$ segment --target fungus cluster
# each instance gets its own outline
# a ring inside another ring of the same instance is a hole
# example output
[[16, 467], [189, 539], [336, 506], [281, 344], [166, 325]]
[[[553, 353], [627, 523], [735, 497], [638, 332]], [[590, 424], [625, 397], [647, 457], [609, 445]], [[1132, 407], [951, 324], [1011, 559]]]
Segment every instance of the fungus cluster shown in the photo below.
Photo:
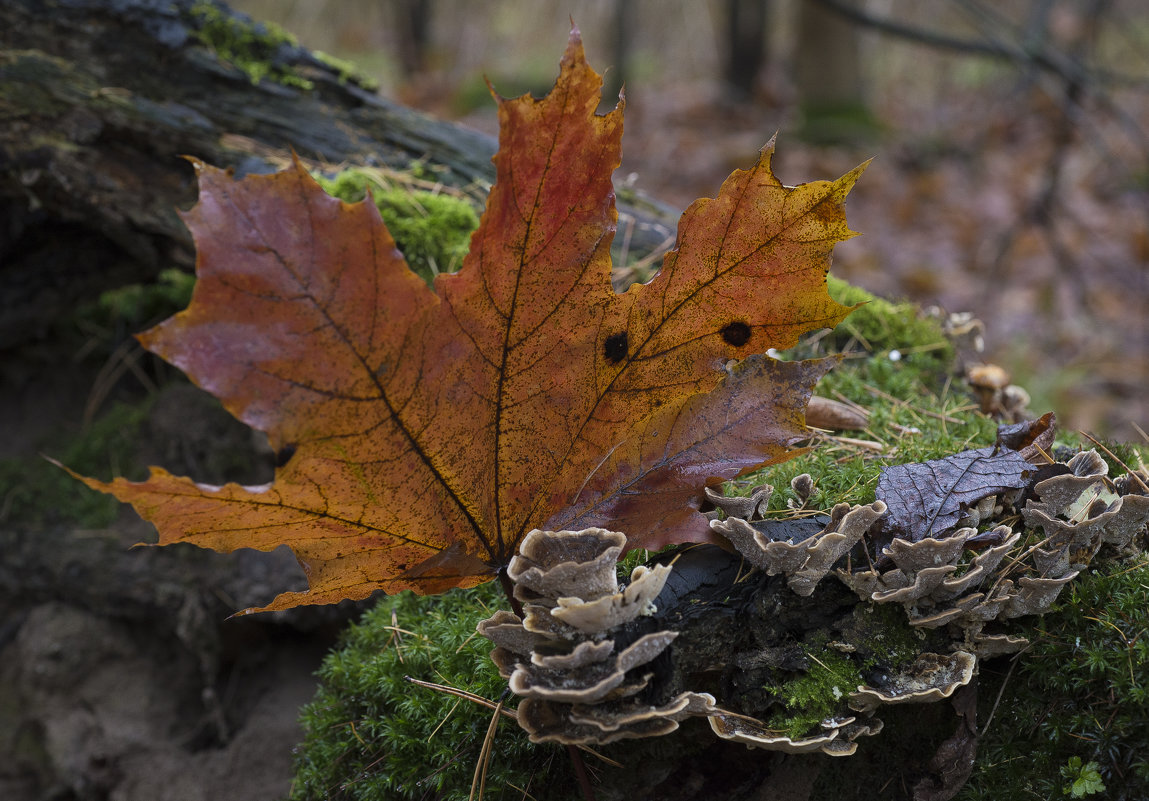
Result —
[[[593, 528], [580, 531], [531, 531], [507, 569], [516, 599], [523, 604], [523, 618], [504, 610], [479, 623], [478, 630], [496, 645], [491, 657], [515, 694], [525, 698], [518, 706], [517, 719], [533, 742], [606, 743], [621, 739], [661, 735], [674, 731], [685, 717], [715, 711], [713, 695], [683, 691], [663, 704], [651, 705], [644, 694], [653, 676], [648, 664], [665, 651], [678, 634], [673, 631], [657, 631], [636, 636], [620, 629], [640, 616], [649, 615], [670, 571], [670, 566], [636, 567], [626, 587], [619, 589], [615, 566], [625, 544], [624, 534]], [[624, 645], [619, 634], [631, 640]]]
[[[877, 554], [868, 550], [862, 539], [888, 511], [882, 499], [859, 507], [840, 503], [829, 514], [792, 520], [764, 519], [773, 488], [756, 487], [748, 497], [726, 497], [710, 490], [712, 530], [730, 543], [737, 555], [709, 546], [717, 564], [736, 565], [738, 577], [716, 597], [739, 594], [741, 600], [724, 608], [739, 621], [723, 635], [754, 629], [725, 652], [715, 653], [711, 640], [701, 639], [706, 658], [692, 667], [685, 647], [712, 633], [691, 630], [694, 598], [665, 585], [672, 569], [668, 563], [637, 567], [620, 588], [615, 567], [627, 541], [624, 534], [602, 530], [530, 532], [508, 570], [524, 617], [503, 610], [478, 627], [497, 646], [491, 655], [513, 692], [524, 698], [518, 708], [518, 720], [534, 742], [595, 743], [670, 733], [688, 716], [705, 716], [716, 736], [756, 748], [796, 753], [853, 754], [859, 738], [879, 733], [883, 723], [873, 715], [883, 705], [940, 701], [974, 679], [979, 659], [1019, 651], [1028, 641], [1000, 630], [1000, 622], [1024, 615], [1044, 613], [1103, 545], [1128, 550], [1149, 521], [1149, 477], [1144, 470], [1110, 481], [1105, 463], [1093, 450], [1038, 469], [1025, 489], [975, 498], [951, 529], [916, 540], [896, 530]], [[790, 704], [772, 676], [802, 675], [817, 658], [816, 641], [842, 654], [863, 679], [833, 686], [832, 714], [820, 711], [793, 727], [779, 723]], [[912, 643], [879, 670], [871, 670], [875, 652], [859, 620], [878, 605], [902, 606], [898, 627]], [[814, 482], [804, 474], [793, 481], [794, 510], [806, 507]], [[1028, 540], [1006, 523], [1022, 520], [1033, 532]], [[714, 559], [688, 553], [681, 563], [710, 565]], [[809, 640], [809, 625], [822, 626], [822, 640]], [[832, 572], [839, 581], [819, 590], [820, 581]], [[678, 584], [698, 568], [684, 567]], [[814, 610], [838, 610], [818, 617]]]
[[880, 500], [869, 505], [852, 507], [848, 504], [838, 504], [831, 512], [830, 521], [822, 531], [811, 537], [795, 542], [771, 539], [767, 531], [760, 530], [743, 518], [737, 517], [711, 521], [711, 528], [728, 540], [748, 562], [771, 576], [785, 573], [789, 588], [801, 596], [810, 596], [818, 583], [838, 561], [858, 543], [869, 528], [886, 510], [886, 505]]
[[1093, 450], [1079, 453], [1062, 466], [1061, 473], [1040, 481], [1033, 488], [1034, 498], [1027, 503], [1023, 513], [1026, 525], [1043, 530], [1046, 544], [1035, 551], [1034, 557], [1043, 575], [1060, 576], [1085, 566], [1103, 544], [1124, 550], [1149, 518], [1149, 491], [1145, 478], [1133, 472], [1113, 480], [1108, 479], [1108, 464]]

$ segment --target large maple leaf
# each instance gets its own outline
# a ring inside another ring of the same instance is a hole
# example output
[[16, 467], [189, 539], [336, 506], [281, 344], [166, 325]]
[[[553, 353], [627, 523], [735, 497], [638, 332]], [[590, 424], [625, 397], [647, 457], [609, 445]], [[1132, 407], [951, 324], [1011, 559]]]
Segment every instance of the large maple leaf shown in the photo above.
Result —
[[610, 244], [617, 220], [610, 174], [620, 163], [622, 108], [597, 116], [602, 79], [587, 64], [575, 29], [548, 97], [497, 98], [501, 133], [496, 182], [460, 272], [436, 277], [434, 292], [409, 270], [371, 202], [349, 205], [325, 195], [299, 164], [279, 174], [241, 179], [197, 162], [201, 199], [184, 217], [196, 240], [198, 281], [189, 307], [138, 338], [221, 400], [232, 414], [262, 432], [286, 459], [268, 487], [206, 486], [154, 467], [146, 482], [81, 480], [130, 503], [159, 529], [159, 543], [188, 542], [222, 551], [290, 545], [306, 571], [310, 591], [280, 594], [266, 609], [362, 598], [377, 590], [432, 592], [480, 583], [506, 564], [530, 528], [604, 525], [626, 532], [633, 547], [708, 539], [707, 521], [698, 511], [702, 488], [787, 456], [789, 446], [805, 435], [803, 411], [826, 362], [786, 363], [753, 354], [793, 345], [804, 331], [836, 325], [850, 310], [831, 300], [824, 283], [833, 244], [850, 236], [842, 204], [861, 167], [834, 181], [784, 187], [770, 171], [771, 143], [752, 169], [733, 173], [716, 198], [698, 200], [682, 215], [675, 247], [652, 282], [618, 294], [611, 289]]

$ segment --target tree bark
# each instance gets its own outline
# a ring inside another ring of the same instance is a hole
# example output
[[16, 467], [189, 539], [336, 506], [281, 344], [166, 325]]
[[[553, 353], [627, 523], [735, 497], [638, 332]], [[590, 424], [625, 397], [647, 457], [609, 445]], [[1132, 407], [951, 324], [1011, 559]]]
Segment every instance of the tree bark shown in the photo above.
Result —
[[[190, 237], [174, 209], [190, 205], [195, 195], [193, 170], [180, 156], [188, 155], [244, 173], [270, 171], [293, 151], [305, 159], [327, 164], [371, 165], [405, 169], [420, 161], [444, 184], [485, 190], [494, 179], [495, 139], [462, 126], [437, 120], [383, 98], [312, 53], [289, 42], [274, 42], [267, 53], [268, 69], [293, 76], [287, 84], [266, 78], [257, 79], [203, 43], [209, 18], [259, 33], [268, 30], [214, 0], [175, 0], [169, 3], [129, 0], [0, 0], [0, 217], [6, 221], [0, 232], [0, 350], [26, 341], [81, 298], [132, 281], [147, 280], [167, 266], [190, 267], [194, 260]], [[620, 203], [620, 230], [628, 230], [630, 252], [642, 255], [673, 235], [675, 213], [658, 203], [639, 199], [635, 204]]]

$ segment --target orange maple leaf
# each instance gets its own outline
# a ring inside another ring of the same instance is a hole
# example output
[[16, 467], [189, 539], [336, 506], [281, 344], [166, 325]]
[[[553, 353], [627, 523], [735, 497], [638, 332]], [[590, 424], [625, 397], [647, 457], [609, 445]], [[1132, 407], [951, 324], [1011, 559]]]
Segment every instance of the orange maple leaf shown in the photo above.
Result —
[[677, 241], [654, 280], [617, 295], [610, 286], [610, 244], [617, 220], [610, 174], [619, 165], [623, 106], [596, 116], [602, 80], [586, 63], [577, 29], [573, 31], [555, 87], [546, 98], [497, 99], [501, 132], [496, 181], [460, 272], [436, 277], [434, 292], [409, 270], [371, 202], [350, 205], [325, 195], [299, 163], [280, 174], [242, 178], [197, 162], [201, 199], [184, 217], [197, 243], [197, 282], [190, 307], [138, 338], [222, 401], [231, 414], [267, 434], [275, 450], [292, 454], [267, 487], [205, 486], [154, 467], [146, 482], [80, 480], [131, 504], [159, 529], [159, 545], [185, 541], [219, 551], [290, 545], [308, 575], [309, 592], [281, 594], [260, 611], [365, 597], [377, 590], [431, 593], [481, 583], [508, 562], [529, 529], [597, 524], [625, 531], [633, 547], [708, 539], [707, 520], [697, 511], [704, 487], [789, 456], [788, 447], [805, 435], [803, 409], [828, 362], [783, 363], [754, 353], [791, 346], [809, 329], [834, 326], [850, 312], [825, 292], [832, 245], [852, 235], [843, 217], [844, 198], [865, 165], [834, 181], [784, 187], [770, 171], [771, 142], [752, 169], [733, 173], [716, 198], [696, 201], [680, 220]]

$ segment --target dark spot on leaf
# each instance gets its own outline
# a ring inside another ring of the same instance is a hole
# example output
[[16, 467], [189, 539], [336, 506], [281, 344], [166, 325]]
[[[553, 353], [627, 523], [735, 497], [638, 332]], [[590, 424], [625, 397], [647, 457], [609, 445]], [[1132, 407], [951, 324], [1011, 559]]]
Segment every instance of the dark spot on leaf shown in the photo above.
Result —
[[608, 336], [604, 344], [603, 352], [606, 359], [612, 364], [618, 364], [626, 358], [628, 350], [628, 340], [626, 332], [621, 332]]
[[290, 443], [283, 446], [275, 455], [275, 465], [277, 468], [281, 468], [287, 464], [294, 454], [296, 450], [296, 446], [294, 443]]
[[735, 347], [740, 347], [744, 345], [749, 341], [751, 334], [751, 328], [745, 323], [740, 321], [731, 323], [724, 327], [720, 332], [725, 342]]

